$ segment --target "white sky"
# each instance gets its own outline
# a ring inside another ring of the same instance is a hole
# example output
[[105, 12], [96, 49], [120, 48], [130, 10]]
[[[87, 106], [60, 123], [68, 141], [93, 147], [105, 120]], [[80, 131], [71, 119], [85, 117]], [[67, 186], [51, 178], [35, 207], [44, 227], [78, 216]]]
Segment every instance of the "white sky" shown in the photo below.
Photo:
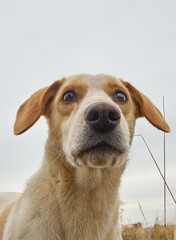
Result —
[[[21, 103], [35, 91], [62, 77], [80, 73], [104, 73], [113, 75], [129, 81], [150, 98], [162, 112], [162, 99], [165, 95], [166, 116], [172, 132], [166, 136], [167, 178], [168, 184], [176, 197], [176, 176], [175, 172], [176, 166], [176, 83], [175, 79], [176, 73], [176, 2], [171, 0], [132, 0], [91, 0], [87, 1], [81, 0], [49, 0], [32, 0], [28, 1], [20, 0], [7, 0], [0, 3], [0, 79], [1, 83], [0, 94], [1, 99], [0, 104], [1, 111], [0, 138], [0, 191], [22, 191], [27, 180], [39, 167], [41, 163], [44, 149], [45, 140], [47, 136], [47, 127], [44, 119], [40, 119], [34, 127], [24, 134], [18, 137], [13, 135], [13, 128], [16, 112]], [[143, 221], [138, 205], [140, 203], [149, 223], [153, 222], [158, 215], [163, 221], [163, 212], [162, 208], [163, 198], [163, 182], [143, 142], [139, 137], [135, 137], [130, 155], [131, 159], [126, 172], [123, 176], [120, 193], [124, 205], [123, 222]], [[163, 133], [154, 129], [145, 119], [141, 119], [137, 121], [136, 133], [142, 133], [163, 171]], [[176, 211], [173, 202], [168, 193], [167, 201], [168, 207], [168, 222], [176, 218]]]

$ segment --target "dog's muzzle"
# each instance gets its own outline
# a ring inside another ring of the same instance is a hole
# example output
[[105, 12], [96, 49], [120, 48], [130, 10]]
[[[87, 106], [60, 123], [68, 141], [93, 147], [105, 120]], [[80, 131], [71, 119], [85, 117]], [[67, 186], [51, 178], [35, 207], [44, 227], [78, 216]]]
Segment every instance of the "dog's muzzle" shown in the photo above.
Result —
[[102, 103], [96, 103], [91, 105], [86, 109], [84, 117], [87, 124], [94, 130], [102, 133], [110, 131], [114, 129], [119, 123], [121, 118], [121, 114], [118, 108], [115, 106], [111, 104], [104, 102], [100, 102]]
[[[119, 108], [115, 105], [110, 103], [104, 102], [100, 102], [89, 105], [85, 110], [84, 115], [84, 125], [81, 127], [78, 123], [76, 133], [74, 128], [73, 130], [74, 134], [71, 142], [72, 146], [71, 151], [72, 160], [75, 166], [80, 166], [103, 167], [116, 166], [122, 163], [122, 155], [126, 154], [129, 148], [129, 134], [127, 126], [124, 118]], [[80, 131], [78, 130], [80, 126]]]

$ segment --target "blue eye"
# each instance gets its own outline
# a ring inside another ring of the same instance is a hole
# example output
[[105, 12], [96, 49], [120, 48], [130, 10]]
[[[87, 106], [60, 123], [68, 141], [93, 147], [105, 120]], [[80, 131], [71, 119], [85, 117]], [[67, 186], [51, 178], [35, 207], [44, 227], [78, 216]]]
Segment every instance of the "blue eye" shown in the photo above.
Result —
[[78, 100], [78, 96], [72, 91], [66, 91], [63, 95], [61, 101], [62, 99], [62, 102], [66, 103], [70, 103], [74, 102]]
[[114, 101], [121, 103], [125, 103], [128, 102], [128, 99], [125, 93], [121, 91], [115, 91], [114, 96]]

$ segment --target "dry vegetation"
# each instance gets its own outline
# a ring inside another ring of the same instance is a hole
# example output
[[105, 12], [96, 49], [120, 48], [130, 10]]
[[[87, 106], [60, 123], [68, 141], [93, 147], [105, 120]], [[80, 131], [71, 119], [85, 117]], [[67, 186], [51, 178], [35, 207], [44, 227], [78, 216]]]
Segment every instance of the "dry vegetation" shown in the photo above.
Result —
[[157, 224], [154, 225], [154, 227], [143, 228], [142, 224], [141, 223], [137, 223], [135, 224], [127, 225], [123, 227], [122, 232], [123, 240], [176, 240], [176, 232], [174, 237], [175, 226], [173, 225], [168, 225], [165, 227], [161, 225]]
[[[165, 226], [156, 223], [153, 227], [145, 227], [139, 222], [140, 223], [125, 225], [122, 229], [122, 234], [123, 240], [176, 240], [176, 225], [172, 224]], [[162, 178], [165, 183], [165, 187], [169, 192], [176, 205], [176, 200], [167, 183], [164, 176], [161, 171], [151, 151], [142, 134], [135, 135], [141, 137], [151, 156]], [[145, 222], [147, 226], [148, 226], [145, 216], [142, 209], [141, 205], [139, 203], [139, 207], [142, 214]], [[163, 109], [164, 107], [164, 97], [163, 99]], [[164, 153], [165, 151], [165, 142], [164, 143]], [[164, 140], [165, 141], [165, 137]]]

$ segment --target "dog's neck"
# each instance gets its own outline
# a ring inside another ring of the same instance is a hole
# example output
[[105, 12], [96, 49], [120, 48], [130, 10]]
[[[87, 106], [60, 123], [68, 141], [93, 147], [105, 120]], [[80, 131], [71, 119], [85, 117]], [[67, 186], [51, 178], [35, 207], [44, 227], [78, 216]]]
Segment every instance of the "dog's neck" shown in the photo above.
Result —
[[[87, 240], [93, 239], [97, 235], [97, 239], [107, 240], [112, 239], [111, 235], [115, 236], [116, 232], [114, 231], [117, 225], [119, 204], [118, 194], [118, 190], [120, 183], [120, 178], [124, 170], [125, 166], [121, 166], [120, 168], [92, 168], [84, 167], [76, 168], [72, 166], [64, 159], [64, 155], [55, 151], [56, 147], [48, 140], [46, 147], [44, 165], [40, 170], [46, 172], [41, 172], [43, 179], [41, 183], [40, 191], [42, 191], [42, 187], [45, 195], [41, 200], [46, 209], [50, 206], [50, 216], [55, 217], [55, 221], [57, 224], [55, 227], [57, 233], [65, 239], [70, 240], [78, 240], [82, 239]], [[50, 191], [48, 194], [52, 194], [55, 199], [55, 201], [51, 203], [47, 200], [47, 195], [46, 191], [49, 187]], [[57, 219], [58, 215], [63, 217], [62, 222], [66, 223], [62, 226], [60, 226]], [[50, 185], [46, 186], [45, 178], [50, 179]], [[75, 233], [70, 237], [70, 229], [75, 229]], [[42, 208], [40, 212], [49, 211]], [[35, 183], [38, 179], [34, 179], [33, 186]], [[36, 186], [35, 195], [38, 189]], [[47, 177], [49, 173], [50, 177]]]

